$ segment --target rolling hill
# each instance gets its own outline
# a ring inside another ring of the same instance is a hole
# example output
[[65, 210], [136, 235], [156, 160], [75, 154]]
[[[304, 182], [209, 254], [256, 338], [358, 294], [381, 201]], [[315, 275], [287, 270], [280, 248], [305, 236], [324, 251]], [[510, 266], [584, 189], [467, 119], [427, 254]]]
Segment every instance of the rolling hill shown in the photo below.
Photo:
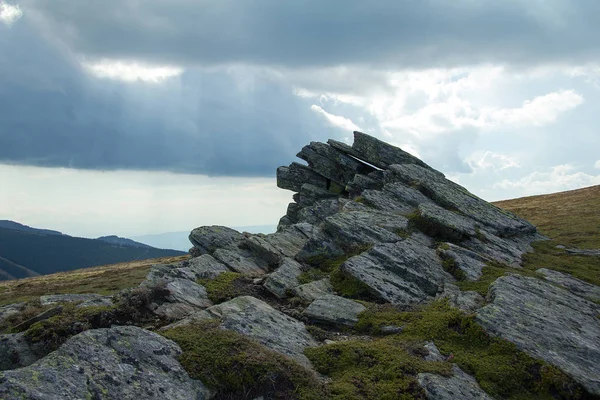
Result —
[[131, 261], [183, 255], [187, 253], [175, 250], [158, 249], [126, 239], [112, 236], [95, 239], [74, 237], [55, 231], [37, 229], [9, 221], [2, 221], [0, 229], [0, 280], [16, 279], [82, 268]]

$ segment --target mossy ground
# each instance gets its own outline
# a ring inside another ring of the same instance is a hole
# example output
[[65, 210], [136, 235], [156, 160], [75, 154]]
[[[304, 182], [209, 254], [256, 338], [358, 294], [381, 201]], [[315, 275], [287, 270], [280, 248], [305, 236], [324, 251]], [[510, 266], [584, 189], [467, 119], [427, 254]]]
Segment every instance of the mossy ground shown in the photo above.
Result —
[[563, 398], [574, 399], [585, 398], [584, 391], [568, 377], [557, 369], [526, 355], [509, 342], [488, 336], [473, 318], [451, 307], [445, 302], [439, 301], [412, 312], [402, 312], [389, 305], [373, 305], [360, 316], [356, 330], [377, 335], [382, 326], [393, 324], [404, 328], [401, 334], [385, 337], [376, 337], [371, 341], [349, 341], [305, 350], [319, 372], [328, 374], [333, 380], [330, 386], [333, 399], [395, 399], [399, 398], [414, 399], [425, 398], [416, 381], [416, 375], [420, 372], [432, 372], [448, 375], [450, 371], [450, 363], [429, 363], [422, 360], [424, 341], [433, 341], [449, 360], [456, 363], [466, 372], [473, 375], [485, 391], [498, 398], [513, 399], [544, 399]]
[[265, 347], [251, 339], [235, 332], [220, 329], [216, 321], [205, 321], [196, 325], [179, 327], [162, 332], [164, 336], [176, 342], [184, 350], [179, 360], [191, 377], [200, 380], [217, 393], [214, 399], [252, 399], [261, 395], [271, 399], [319, 399], [328, 398], [325, 388], [316, 375], [290, 359]]
[[245, 279], [242, 274], [234, 272], [223, 272], [213, 279], [201, 279], [197, 282], [206, 288], [208, 297], [213, 303], [218, 304], [243, 294], [239, 288], [238, 282]]

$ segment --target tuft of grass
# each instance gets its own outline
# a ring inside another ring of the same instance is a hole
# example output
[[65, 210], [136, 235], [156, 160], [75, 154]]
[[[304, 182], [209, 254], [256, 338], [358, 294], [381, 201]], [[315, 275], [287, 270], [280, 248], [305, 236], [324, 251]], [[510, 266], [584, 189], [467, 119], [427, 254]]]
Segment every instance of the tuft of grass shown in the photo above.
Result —
[[200, 380], [216, 393], [214, 399], [251, 399], [262, 396], [272, 399], [311, 399], [328, 398], [325, 388], [313, 372], [303, 367], [292, 360], [267, 348], [255, 341], [239, 333], [220, 329], [217, 321], [204, 321], [194, 325], [183, 326], [161, 332], [161, 334], [177, 343], [184, 352], [178, 357], [182, 365], [191, 377]]
[[[397, 348], [408, 343], [422, 343], [426, 341], [433, 341], [444, 355], [448, 356], [466, 372], [474, 376], [482, 388], [489, 394], [498, 398], [513, 399], [551, 399], [555, 398], [576, 399], [586, 398], [585, 390], [564, 373], [542, 361], [531, 358], [510, 342], [489, 336], [475, 321], [474, 317], [449, 306], [447, 301], [438, 301], [411, 312], [399, 311], [388, 305], [373, 305], [360, 315], [355, 329], [376, 334], [382, 326], [392, 324], [403, 327], [402, 333], [392, 336]], [[326, 361], [349, 373], [352, 367], [344, 363], [333, 355]], [[363, 363], [361, 367], [353, 372], [354, 376], [363, 376], [370, 373], [368, 367]], [[383, 369], [392, 367], [385, 358], [377, 357], [375, 361], [371, 361], [372, 365], [384, 364]], [[333, 379], [345, 380], [338, 370]], [[372, 346], [379, 346], [380, 341], [374, 341]], [[351, 384], [346, 380], [345, 385]]]
[[54, 305], [42, 306], [38, 298], [37, 300], [32, 300], [25, 303], [23, 308], [20, 312], [13, 314], [6, 318], [0, 321], [0, 332], [10, 333], [11, 328], [16, 326], [36, 316], [50, 308], [54, 307]]
[[105, 295], [111, 295], [119, 292], [124, 289], [137, 286], [144, 280], [153, 264], [168, 264], [186, 260], [190, 256], [180, 256], [138, 261], [87, 268], [34, 277], [8, 281], [0, 281], [0, 305], [34, 300], [43, 295], [58, 294], [74, 294], [95, 293]]
[[340, 265], [333, 270], [330, 275], [330, 281], [335, 292], [341, 296], [354, 299], [371, 300], [377, 299], [372, 294], [372, 290], [366, 284], [352, 276], [342, 271]]
[[443, 258], [442, 262], [442, 266], [444, 270], [451, 274], [458, 281], [465, 281], [466, 279], [466, 275], [458, 266], [456, 262], [453, 258], [449, 257], [445, 258]]
[[298, 284], [304, 284], [323, 279], [329, 276], [329, 272], [323, 270], [316, 267], [311, 267], [305, 271], [300, 274], [297, 278]]
[[223, 272], [213, 279], [201, 279], [197, 282], [206, 288], [208, 297], [213, 303], [218, 304], [244, 294], [243, 292], [239, 290], [239, 285], [236, 284], [245, 279], [241, 273], [233, 272]]

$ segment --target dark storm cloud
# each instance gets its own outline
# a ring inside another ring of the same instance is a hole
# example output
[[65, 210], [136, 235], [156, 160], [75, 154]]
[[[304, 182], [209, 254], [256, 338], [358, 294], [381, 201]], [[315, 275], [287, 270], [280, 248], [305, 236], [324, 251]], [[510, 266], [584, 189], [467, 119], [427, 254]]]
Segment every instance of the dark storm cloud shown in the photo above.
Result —
[[0, 61], [0, 162], [46, 166], [61, 166], [92, 169], [129, 169], [166, 170], [214, 175], [271, 176], [278, 165], [288, 164], [303, 145], [316, 138], [336, 137], [340, 132], [323, 128], [320, 118], [310, 110], [310, 104], [293, 95], [292, 88], [275, 78], [243, 68], [228, 70], [189, 70], [181, 76], [160, 84], [128, 83], [91, 77], [61, 48], [39, 39], [35, 30], [23, 20], [9, 29], [4, 29], [0, 42], [0, 53], [12, 55]]
[[79, 52], [96, 57], [144, 59], [148, 61], [190, 64], [232, 63], [237, 62], [286, 66], [327, 66], [345, 64], [398, 67], [434, 67], [490, 62], [514, 64], [536, 64], [546, 62], [582, 62], [599, 59], [600, 50], [600, 27], [597, 23], [600, 7], [598, 0], [497, 0], [487, 1], [465, 0], [381, 0], [377, 1], [319, 0], [288, 1], [272, 0], [243, 1], [239, 0], [200, 1], [196, 0], [93, 0], [83, 1], [61, 0], [23, 0], [24, 10], [37, 18], [52, 35], [56, 35]]

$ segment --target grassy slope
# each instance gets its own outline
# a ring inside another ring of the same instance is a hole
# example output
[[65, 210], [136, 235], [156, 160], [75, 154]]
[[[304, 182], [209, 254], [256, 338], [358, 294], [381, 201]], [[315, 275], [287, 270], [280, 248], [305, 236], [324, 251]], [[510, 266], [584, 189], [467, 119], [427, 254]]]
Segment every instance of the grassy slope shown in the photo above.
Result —
[[493, 204], [510, 211], [536, 225], [541, 233], [564, 245], [582, 248], [600, 248], [600, 185], [580, 189], [546, 195], [533, 196], [496, 202]]
[[155, 259], [128, 262], [88, 268], [17, 280], [7, 281], [0, 281], [0, 305], [21, 301], [31, 300], [42, 295], [55, 294], [88, 293], [113, 294], [125, 288], [136, 286], [144, 280], [152, 264], [177, 262], [187, 259], [189, 255], [166, 257]]

